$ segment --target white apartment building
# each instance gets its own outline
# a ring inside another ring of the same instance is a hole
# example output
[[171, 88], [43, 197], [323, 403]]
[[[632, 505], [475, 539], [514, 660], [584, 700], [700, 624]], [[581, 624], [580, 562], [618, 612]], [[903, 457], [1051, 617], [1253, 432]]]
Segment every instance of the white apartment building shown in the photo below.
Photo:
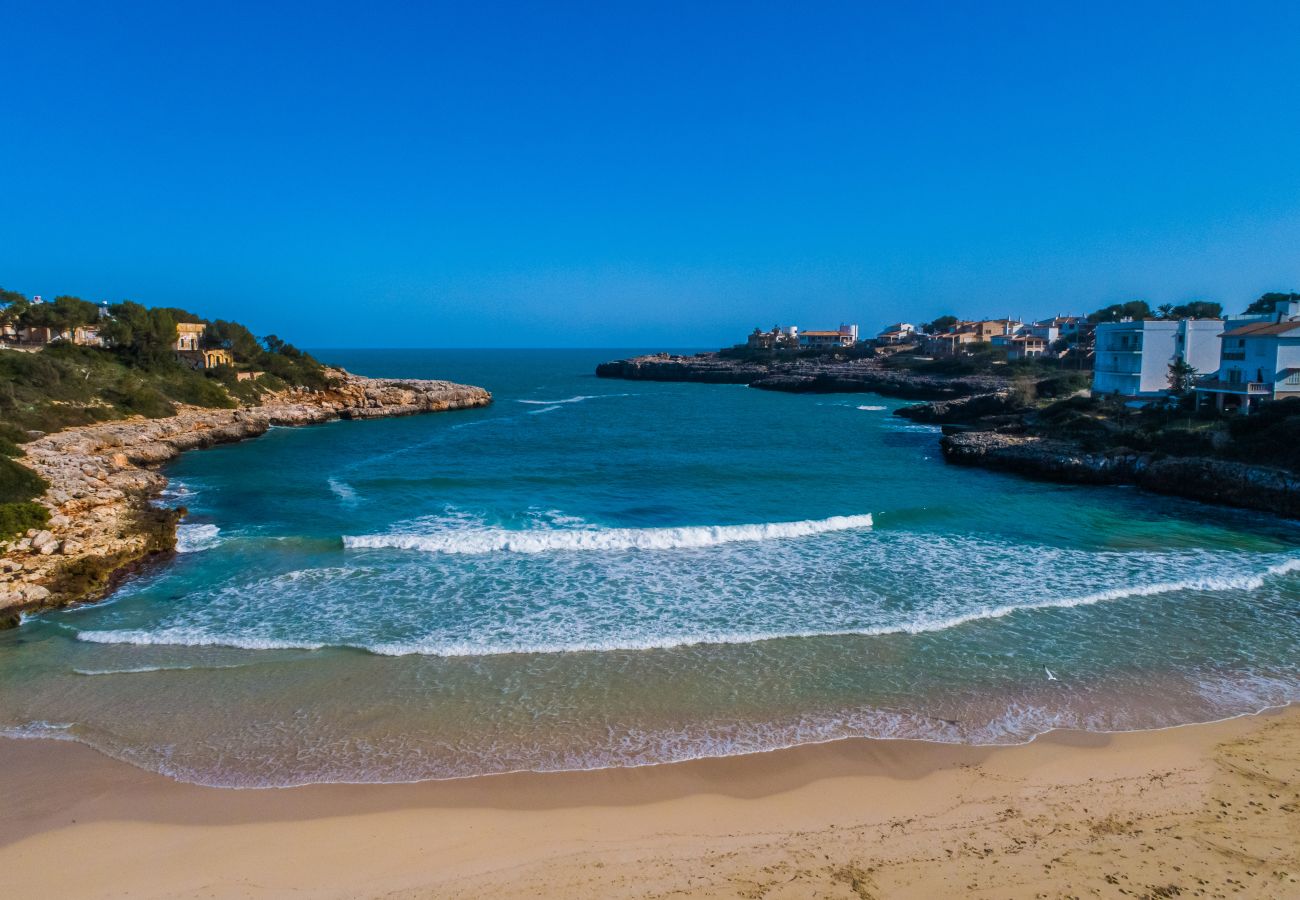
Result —
[[1169, 366], [1176, 360], [1182, 359], [1200, 373], [1215, 372], [1219, 365], [1219, 345], [1223, 322], [1218, 319], [1147, 320], [1098, 324], [1096, 328], [1093, 390], [1095, 394], [1113, 394], [1136, 399], [1156, 398], [1169, 393]]

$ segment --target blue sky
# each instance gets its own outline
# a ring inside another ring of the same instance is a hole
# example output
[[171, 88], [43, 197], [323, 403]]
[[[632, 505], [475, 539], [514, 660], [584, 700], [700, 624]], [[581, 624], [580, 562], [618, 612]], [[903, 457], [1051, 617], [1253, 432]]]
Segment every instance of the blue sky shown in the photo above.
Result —
[[1238, 309], [1264, 290], [1300, 290], [1299, 3], [882, 4], [654, 3], [272, 4], [0, 3], [5, 52], [0, 87], [0, 285], [21, 291], [183, 306], [312, 346], [706, 346], [737, 341], [755, 325], [880, 325], [942, 314], [1041, 316], [1141, 297], [1155, 304], [1208, 298]]

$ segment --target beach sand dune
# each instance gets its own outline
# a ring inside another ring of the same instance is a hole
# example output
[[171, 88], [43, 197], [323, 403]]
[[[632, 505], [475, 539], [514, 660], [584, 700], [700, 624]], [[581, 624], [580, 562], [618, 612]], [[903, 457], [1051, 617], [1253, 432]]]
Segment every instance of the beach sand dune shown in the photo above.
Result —
[[9, 897], [695, 897], [699, 898], [912, 897], [1300, 897], [1300, 709], [1274, 714], [1162, 731], [1109, 736], [1057, 733], [1022, 747], [991, 749], [858, 740], [738, 758], [630, 770], [493, 777], [416, 785], [333, 786], [257, 791], [202, 789], [141, 772], [76, 745], [31, 741], [0, 742], [0, 864]]

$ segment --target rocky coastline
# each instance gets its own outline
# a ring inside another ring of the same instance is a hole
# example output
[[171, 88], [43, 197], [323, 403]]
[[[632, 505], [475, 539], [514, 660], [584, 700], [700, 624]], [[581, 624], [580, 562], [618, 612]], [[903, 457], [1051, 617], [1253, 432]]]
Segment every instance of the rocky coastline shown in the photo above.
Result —
[[991, 375], [939, 376], [889, 369], [877, 358], [760, 361], [726, 357], [716, 353], [703, 353], [692, 356], [654, 354], [603, 363], [596, 367], [598, 377], [634, 380], [723, 384], [744, 384], [758, 389], [797, 393], [870, 393], [911, 399], [943, 399], [990, 393], [1006, 388], [1006, 379]]
[[1097, 485], [1132, 484], [1147, 491], [1235, 507], [1264, 511], [1288, 517], [1300, 517], [1300, 477], [1282, 469], [1198, 456], [1172, 456], [1121, 449], [1091, 452], [1071, 442], [1024, 434], [1001, 433], [994, 431], [970, 431], [945, 434], [940, 447], [947, 463], [988, 468], [1056, 482]]
[[759, 389], [797, 393], [868, 393], [927, 401], [897, 409], [894, 414], [915, 421], [945, 426], [940, 450], [950, 464], [988, 468], [1045, 480], [1079, 484], [1130, 484], [1152, 492], [1300, 518], [1300, 478], [1284, 469], [1204, 456], [1183, 456], [1126, 449], [1093, 450], [1035, 427], [1032, 408], [1012, 388], [1010, 379], [992, 375], [943, 376], [885, 367], [880, 358], [765, 360], [735, 358], [712, 352], [686, 356], [661, 353], [602, 363], [595, 372], [599, 377], [649, 381], [742, 384]]
[[167, 483], [156, 467], [185, 452], [260, 436], [273, 426], [300, 426], [337, 420], [401, 416], [485, 406], [493, 401], [489, 391], [449, 382], [366, 378], [335, 370], [332, 387], [322, 391], [292, 390], [269, 396], [260, 405], [237, 409], [187, 408], [173, 416], [156, 419], [135, 418], [69, 429], [37, 438], [22, 446], [26, 454], [17, 460], [44, 478], [50, 487], [37, 501], [50, 511], [49, 525], [0, 545], [0, 626], [16, 624], [20, 612], [96, 599], [104, 595], [121, 575], [151, 557], [174, 550], [181, 510], [162, 508], [153, 503]]

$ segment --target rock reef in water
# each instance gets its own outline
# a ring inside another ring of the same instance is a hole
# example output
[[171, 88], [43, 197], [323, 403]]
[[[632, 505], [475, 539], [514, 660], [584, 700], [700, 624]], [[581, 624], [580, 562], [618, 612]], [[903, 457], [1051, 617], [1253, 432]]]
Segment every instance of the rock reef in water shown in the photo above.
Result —
[[1300, 478], [1286, 470], [1206, 457], [1164, 456], [1120, 449], [1091, 452], [1069, 442], [1034, 436], [981, 431], [947, 434], [940, 440], [944, 459], [951, 463], [995, 469], [1058, 482], [1082, 484], [1132, 484], [1153, 492], [1243, 508], [1265, 511], [1289, 517], [1300, 516]]
[[706, 353], [688, 357], [663, 354], [649, 355], [602, 363], [596, 367], [598, 377], [669, 382], [690, 382], [724, 384], [745, 384], [758, 389], [798, 393], [875, 393], [887, 396], [922, 399], [950, 398], [992, 392], [1005, 388], [1007, 381], [997, 376], [983, 375], [940, 376], [887, 368], [876, 358], [810, 360], [806, 359], [765, 361], [727, 358], [715, 353]]
[[185, 452], [260, 436], [271, 427], [309, 425], [335, 420], [401, 416], [485, 406], [492, 402], [491, 393], [481, 388], [442, 381], [370, 379], [334, 370], [335, 384], [325, 391], [292, 390], [271, 396], [260, 406], [234, 410], [190, 409], [166, 418], [125, 420], [69, 429], [24, 444], [25, 456], [18, 460], [45, 478], [50, 487], [38, 501], [51, 512], [48, 527], [0, 544], [0, 624], [13, 624], [20, 610], [69, 604], [102, 596], [117, 575], [153, 555], [174, 549], [179, 511], [153, 506], [167, 480], [153, 468]]

